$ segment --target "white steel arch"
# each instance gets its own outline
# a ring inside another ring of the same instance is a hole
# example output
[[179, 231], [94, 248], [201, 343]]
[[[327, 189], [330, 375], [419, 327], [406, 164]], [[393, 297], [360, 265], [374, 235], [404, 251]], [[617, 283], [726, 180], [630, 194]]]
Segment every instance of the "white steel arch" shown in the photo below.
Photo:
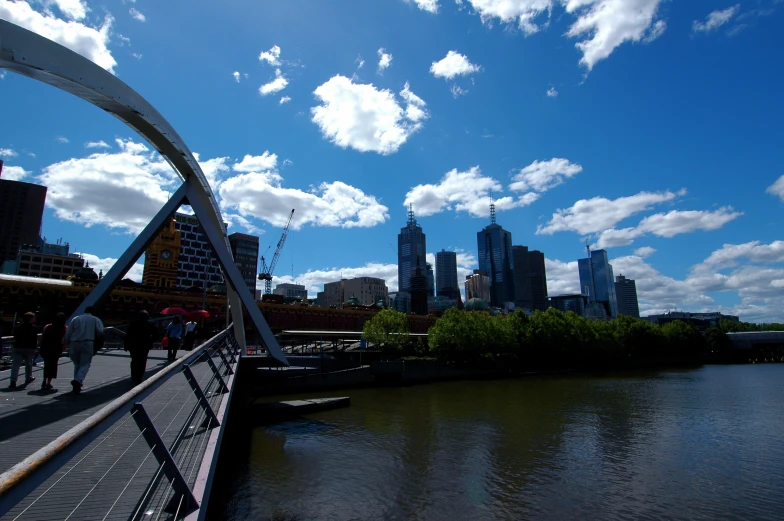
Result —
[[115, 76], [84, 57], [48, 39], [4, 20], [0, 20], [0, 69], [6, 69], [53, 86], [82, 98], [119, 119], [134, 130], [162, 155], [183, 180], [183, 184], [163, 207], [93, 290], [74, 314], [83, 312], [85, 307], [100, 302], [133, 265], [166, 222], [181, 204], [190, 204], [199, 219], [224, 271], [236, 337], [244, 351], [245, 341], [242, 306], [244, 304], [270, 355], [286, 366], [288, 363], [233, 260], [217, 201], [197, 161], [178, 134], [159, 112], [136, 92]]

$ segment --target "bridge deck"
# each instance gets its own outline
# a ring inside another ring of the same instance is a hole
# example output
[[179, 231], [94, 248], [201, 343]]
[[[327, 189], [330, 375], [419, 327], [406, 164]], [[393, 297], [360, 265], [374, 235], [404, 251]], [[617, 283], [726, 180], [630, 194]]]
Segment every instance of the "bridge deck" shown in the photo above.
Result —
[[[35, 520], [64, 519], [72, 512], [70, 519], [131, 519], [135, 511], [142, 505], [142, 512], [133, 518], [156, 519], [174, 519], [173, 514], [161, 512], [171, 488], [165, 479], [154, 488], [143, 505], [141, 499], [160, 468], [129, 414], [107, 430], [1, 519], [26, 519]], [[61, 358], [57, 379], [53, 383], [58, 392], [40, 390], [42, 375], [40, 366], [33, 370], [37, 379], [25, 388], [7, 389], [9, 369], [0, 372], [0, 472], [4, 472], [132, 388], [128, 354], [123, 351], [101, 352], [94, 358], [81, 395], [71, 393], [72, 365], [67, 358]], [[197, 400], [183, 375], [174, 376], [142, 403], [192, 489], [205, 452], [209, 430], [199, 427], [178, 435], [188, 416], [193, 413]], [[151, 351], [148, 361], [146, 378], [166, 366], [166, 351]], [[210, 380], [213, 372], [203, 360], [192, 366], [193, 374], [204, 388]], [[215, 409], [222, 394], [207, 391], [208, 400]], [[23, 369], [18, 382], [24, 381]], [[180, 350], [180, 357], [190, 353]]]

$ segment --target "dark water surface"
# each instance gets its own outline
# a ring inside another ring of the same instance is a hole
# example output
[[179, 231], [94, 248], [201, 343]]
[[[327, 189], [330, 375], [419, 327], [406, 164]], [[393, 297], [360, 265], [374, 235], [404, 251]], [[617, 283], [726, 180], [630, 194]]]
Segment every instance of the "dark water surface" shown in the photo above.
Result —
[[453, 382], [410, 387], [353, 390], [321, 396], [349, 395], [353, 404], [349, 408], [311, 415], [304, 419], [253, 430], [249, 461], [236, 469], [232, 498], [224, 515], [231, 519], [330, 520], [410, 519], [432, 520], [531, 519], [651, 519], [784, 519], [784, 364], [773, 365], [709, 366], [695, 370], [620, 375]]

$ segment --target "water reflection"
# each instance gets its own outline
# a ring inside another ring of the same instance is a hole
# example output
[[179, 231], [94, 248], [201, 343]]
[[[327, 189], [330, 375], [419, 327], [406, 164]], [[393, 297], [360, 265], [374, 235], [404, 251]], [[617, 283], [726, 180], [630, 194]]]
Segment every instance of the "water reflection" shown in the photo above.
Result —
[[780, 398], [784, 389], [784, 365], [709, 367], [694, 371], [606, 377], [537, 378], [486, 382], [458, 382], [402, 388], [354, 390], [350, 408], [312, 415], [307, 419], [253, 430], [248, 463], [236, 469], [238, 482], [224, 515], [234, 519], [605, 519], [777, 519], [784, 510], [780, 491], [784, 485], [784, 447], [779, 438], [784, 426], [784, 406]]

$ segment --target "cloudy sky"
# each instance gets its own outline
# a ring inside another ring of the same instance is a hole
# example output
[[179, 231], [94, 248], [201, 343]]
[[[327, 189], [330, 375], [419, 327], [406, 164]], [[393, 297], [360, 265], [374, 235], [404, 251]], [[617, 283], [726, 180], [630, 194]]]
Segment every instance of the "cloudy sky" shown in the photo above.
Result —
[[[642, 314], [670, 309], [721, 310], [751, 321], [784, 321], [784, 241], [781, 233], [784, 204], [784, 75], [780, 63], [784, 39], [784, 1], [747, 0], [737, 3], [697, 0], [380, 0], [304, 1], [0, 0], [0, 16], [75, 50], [125, 81], [163, 114], [198, 155], [231, 230], [260, 234], [262, 252], [275, 244], [291, 207], [296, 209], [294, 225], [278, 266], [278, 280], [302, 282], [313, 295], [327, 281], [362, 275], [385, 277], [391, 290], [396, 289], [396, 235], [406, 220], [406, 205], [412, 204], [426, 233], [429, 251], [458, 250], [461, 275], [476, 266], [476, 232], [488, 223], [490, 198], [496, 201], [499, 223], [512, 232], [514, 243], [545, 251], [550, 295], [578, 291], [577, 258], [583, 256], [585, 242], [607, 249], [615, 272], [637, 280]], [[2, 177], [46, 184], [49, 188], [43, 231], [48, 240], [62, 238], [105, 270], [180, 183], [168, 164], [128, 127], [82, 100], [11, 72], [0, 72], [0, 157], [7, 163]]]

